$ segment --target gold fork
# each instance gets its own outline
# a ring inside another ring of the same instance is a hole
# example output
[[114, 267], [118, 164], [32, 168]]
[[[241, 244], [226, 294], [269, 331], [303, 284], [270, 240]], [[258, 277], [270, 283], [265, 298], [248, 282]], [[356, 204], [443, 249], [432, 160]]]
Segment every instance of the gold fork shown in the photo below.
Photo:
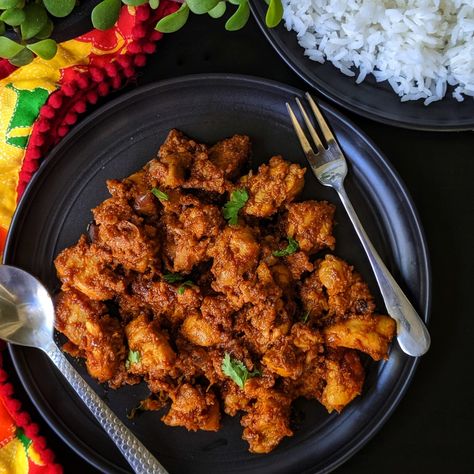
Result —
[[389, 315], [397, 321], [397, 339], [403, 351], [412, 356], [421, 356], [430, 348], [430, 336], [425, 325], [385, 265], [371, 242], [360, 221], [355, 211], [344, 188], [344, 180], [348, 170], [346, 160], [343, 153], [317, 105], [308, 92], [305, 96], [317, 122], [327, 145], [324, 145], [300, 100], [295, 98], [306, 126], [315, 145], [315, 149], [313, 149], [304, 132], [290, 105], [286, 104], [293, 126], [311, 168], [316, 177], [322, 185], [331, 187], [335, 189], [353, 225], [366, 253], [377, 281]]

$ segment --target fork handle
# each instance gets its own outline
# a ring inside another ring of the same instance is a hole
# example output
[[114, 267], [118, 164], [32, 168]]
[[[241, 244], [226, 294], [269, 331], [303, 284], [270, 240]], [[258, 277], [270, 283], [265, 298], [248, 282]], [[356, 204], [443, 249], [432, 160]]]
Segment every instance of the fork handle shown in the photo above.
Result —
[[348, 196], [343, 186], [339, 186], [336, 190], [363, 246], [367, 255], [381, 292], [388, 314], [397, 322], [397, 340], [402, 350], [407, 354], [413, 356], [420, 356], [428, 351], [430, 344], [430, 336], [424, 323], [383, 262], [364, 229]]

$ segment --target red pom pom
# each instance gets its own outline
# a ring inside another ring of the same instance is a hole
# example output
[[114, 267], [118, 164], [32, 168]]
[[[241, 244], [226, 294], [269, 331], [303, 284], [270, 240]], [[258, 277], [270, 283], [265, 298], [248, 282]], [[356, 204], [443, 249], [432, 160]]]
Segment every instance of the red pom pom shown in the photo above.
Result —
[[72, 97], [75, 94], [76, 90], [76, 86], [72, 83], [67, 83], [62, 86], [62, 91], [64, 95], [68, 97]]
[[148, 42], [143, 45], [143, 50], [146, 54], [150, 54], [154, 53], [156, 49], [156, 45], [152, 42]]
[[137, 20], [142, 22], [148, 19], [150, 15], [150, 10], [147, 5], [143, 5], [143, 6], [138, 7], [136, 11], [136, 16]]
[[77, 79], [77, 83], [80, 89], [84, 89], [88, 87], [89, 85], [89, 81], [86, 75], [79, 75]]
[[49, 105], [55, 109], [59, 109], [61, 106], [63, 101], [62, 96], [62, 95], [59, 91], [52, 94], [49, 99]]
[[[29, 416], [26, 412], [21, 412], [23, 413], [18, 414], [16, 418], [16, 423], [21, 426], [24, 427], [29, 428], [35, 425], [25, 426], [29, 424], [31, 420]], [[27, 436], [31, 438], [31, 437], [28, 433]]]
[[136, 25], [132, 30], [132, 34], [133, 38], [137, 38], [140, 39], [145, 37], [147, 32], [145, 26], [141, 25]]
[[87, 99], [89, 103], [93, 104], [97, 103], [98, 97], [97, 93], [95, 91], [91, 91], [87, 93]]
[[97, 89], [98, 93], [100, 96], [104, 96], [108, 94], [110, 89], [110, 87], [108, 83], [103, 82], [103, 83], [100, 84]]
[[3, 381], [7, 380], [8, 376], [6, 372], [2, 369], [0, 369], [0, 382], [5, 382]]
[[57, 131], [57, 135], [62, 138], [63, 137], [68, 133], [69, 129], [69, 127], [65, 125], [63, 125], [59, 127]]
[[117, 89], [121, 87], [122, 85], [122, 79], [120, 75], [118, 75], [111, 79], [111, 85], [113, 89]]
[[134, 62], [135, 66], [139, 67], [143, 67], [146, 63], [146, 56], [143, 54], [137, 54], [134, 59]]
[[52, 107], [48, 105], [44, 105], [41, 109], [40, 114], [40, 116], [47, 118], [53, 118], [55, 115], [55, 111]]
[[50, 122], [47, 120], [43, 118], [41, 118], [37, 120], [36, 126], [39, 132], [44, 133], [50, 130]]
[[156, 30], [153, 30], [151, 34], [149, 35], [149, 39], [155, 41], [159, 40], [163, 37], [163, 33], [160, 32]]
[[64, 122], [68, 125], [73, 125], [77, 120], [77, 115], [75, 112], [71, 111], [69, 111], [66, 115], [64, 119]]
[[109, 77], [115, 77], [117, 74], [117, 66], [113, 63], [108, 63], [105, 67], [106, 72]]
[[28, 155], [31, 160], [37, 160], [42, 157], [40, 156], [42, 155], [40, 149], [37, 147], [33, 147], [29, 149], [29, 155]]
[[130, 78], [134, 76], [135, 72], [135, 69], [132, 67], [128, 67], [123, 70], [123, 73], [126, 78]]
[[124, 67], [128, 67], [131, 63], [131, 57], [127, 54], [122, 54], [124, 55], [119, 55], [116, 59], [117, 63], [121, 66]]
[[29, 141], [28, 146], [32, 146], [41, 147], [44, 145], [44, 137], [40, 134], [33, 134], [32, 136], [31, 134]]
[[137, 54], [141, 52], [142, 50], [142, 49], [138, 41], [133, 41], [128, 45], [127, 49], [130, 54]]
[[[21, 404], [18, 400], [12, 399], [9, 401], [8, 407], [11, 412], [16, 413], [21, 409]], [[11, 384], [7, 384], [3, 386], [8, 392], [13, 392], [13, 390]]]
[[86, 102], [82, 99], [80, 100], [79, 100], [74, 104], [73, 109], [78, 113], [84, 113], [86, 110]]
[[91, 67], [89, 71], [90, 73], [91, 78], [96, 82], [101, 82], [104, 80], [104, 76], [103, 72], [99, 69], [95, 67]]
[[44, 437], [37, 437], [34, 444], [35, 444], [35, 447], [40, 450], [44, 450], [46, 447], [46, 441]]

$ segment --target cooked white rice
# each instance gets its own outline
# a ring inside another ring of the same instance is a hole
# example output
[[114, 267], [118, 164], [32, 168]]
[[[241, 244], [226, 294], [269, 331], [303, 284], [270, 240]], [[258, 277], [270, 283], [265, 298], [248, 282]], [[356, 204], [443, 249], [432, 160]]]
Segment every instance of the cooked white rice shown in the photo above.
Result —
[[328, 60], [344, 74], [356, 77], [356, 83], [362, 82], [369, 73], [378, 81], [387, 81], [403, 101], [424, 99], [425, 105], [444, 98], [448, 85], [454, 86], [450, 91], [459, 102], [466, 96], [474, 96], [474, 0], [283, 0], [285, 24], [288, 30], [294, 30], [297, 34], [299, 44], [305, 49], [305, 54], [312, 60], [322, 63]]

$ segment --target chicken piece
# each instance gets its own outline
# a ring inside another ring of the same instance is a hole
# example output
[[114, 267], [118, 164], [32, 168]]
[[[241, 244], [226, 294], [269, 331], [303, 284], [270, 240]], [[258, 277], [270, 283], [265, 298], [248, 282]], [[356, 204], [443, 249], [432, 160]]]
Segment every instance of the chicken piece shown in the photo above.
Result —
[[119, 313], [121, 318], [124, 323], [128, 323], [129, 322], [136, 317], [141, 314], [145, 314], [151, 316], [152, 312], [150, 306], [143, 302], [141, 298], [136, 295], [131, 294], [127, 293], [123, 293], [118, 295], [115, 300], [119, 307]]
[[319, 278], [318, 272], [314, 270], [303, 282], [300, 287], [300, 297], [305, 312], [310, 320], [317, 320], [326, 315], [329, 309], [328, 297], [322, 284]]
[[233, 179], [237, 177], [242, 166], [248, 161], [251, 150], [251, 145], [250, 138], [245, 135], [234, 135], [232, 137], [219, 141], [209, 149], [209, 160], [215, 165], [223, 171], [226, 179]]
[[247, 414], [242, 417], [241, 424], [244, 428], [243, 435], [243, 439], [249, 443], [249, 451], [255, 453], [268, 453], [276, 447], [285, 436], [292, 436], [293, 434], [289, 426], [289, 420], [291, 403], [291, 399], [282, 393], [273, 389], [262, 391], [260, 396], [254, 404], [249, 408], [247, 408]]
[[83, 293], [91, 299], [100, 301], [111, 299], [117, 294], [125, 291], [125, 285], [124, 278], [114, 271], [115, 266], [110, 252], [93, 243], [89, 244], [85, 235], [82, 235], [77, 244], [63, 250], [56, 258], [54, 262], [58, 276], [62, 283], [62, 289], [66, 291], [73, 288]]
[[171, 154], [178, 153], [186, 153], [195, 154], [205, 152], [207, 152], [207, 148], [206, 145], [199, 143], [192, 139], [188, 137], [182, 132], [173, 128], [168, 134], [164, 142], [161, 146], [159, 150], [158, 155], [160, 159], [165, 157]]
[[325, 339], [327, 345], [331, 347], [343, 347], [357, 349], [368, 354], [375, 360], [388, 359], [388, 351], [390, 343], [396, 332], [396, 324], [394, 320], [388, 316], [382, 315], [352, 315], [347, 318], [324, 327], [323, 332]]
[[128, 356], [128, 369], [132, 374], [141, 375], [151, 379], [165, 376], [173, 366], [176, 359], [176, 355], [170, 345], [168, 338], [164, 332], [160, 330], [156, 321], [149, 322], [147, 316], [141, 314], [129, 323], [125, 328], [125, 333], [130, 351], [133, 351], [133, 357]]
[[231, 184], [225, 179], [225, 171], [208, 159], [208, 155], [204, 153], [197, 157], [196, 157], [191, 167], [189, 179], [183, 184], [183, 188], [190, 189], [197, 189], [209, 192], [210, 193], [223, 194], [231, 188]]
[[167, 267], [174, 272], [190, 272], [194, 266], [209, 259], [207, 252], [209, 246], [214, 240], [224, 225], [224, 221], [220, 210], [217, 206], [211, 205], [201, 205], [199, 206], [186, 207], [179, 215], [171, 214], [165, 214], [162, 218], [162, 223], [165, 234], [163, 248], [163, 254]]
[[188, 313], [199, 308], [202, 298], [199, 288], [196, 286], [186, 287], [182, 294], [178, 293], [179, 286], [179, 282], [174, 286], [164, 281], [160, 281], [156, 282], [143, 279], [136, 279], [132, 284], [132, 293], [139, 298], [145, 304], [151, 308], [155, 316], [164, 316], [170, 320], [173, 324], [178, 324], [185, 319]]
[[119, 321], [113, 318], [108, 314], [106, 305], [100, 302], [91, 300], [77, 291], [72, 290], [65, 292], [60, 292], [56, 302], [56, 315], [55, 326], [58, 331], [62, 332], [77, 349], [76, 354], [86, 358], [86, 366], [89, 374], [100, 382], [108, 382], [111, 387], [115, 388], [126, 382], [125, 362], [126, 352], [123, 331]]
[[260, 247], [251, 229], [247, 227], [226, 227], [219, 235], [216, 240], [214, 245], [209, 249], [209, 254], [213, 259], [211, 271], [215, 279], [211, 287], [216, 291], [227, 295], [231, 304], [238, 309], [246, 302], [250, 301], [251, 296], [245, 293], [249, 288], [245, 283], [249, 282], [253, 277], [258, 261], [260, 251]]
[[287, 206], [287, 210], [282, 217], [280, 223], [281, 232], [285, 235], [294, 238], [298, 243], [301, 250], [309, 255], [313, 254], [325, 248], [329, 248], [333, 250], [335, 247], [335, 239], [332, 232], [334, 221], [335, 206], [325, 201], [320, 202], [314, 201], [306, 201], [299, 203], [292, 203]]
[[196, 431], [199, 429], [207, 431], [218, 431], [220, 424], [220, 413], [219, 404], [215, 395], [212, 391], [205, 392], [201, 386], [184, 383], [176, 392], [171, 394], [172, 404], [170, 410], [162, 419], [164, 423], [170, 426], [182, 426], [191, 431]]
[[324, 376], [326, 383], [320, 401], [330, 413], [334, 410], [341, 412], [343, 408], [361, 393], [365, 376], [363, 367], [360, 361], [358, 354], [353, 350], [339, 348], [341, 349], [329, 349], [326, 355], [325, 360], [326, 371]]
[[235, 416], [239, 411], [248, 409], [251, 399], [250, 397], [246, 396], [244, 392], [233, 381], [229, 381], [225, 383], [221, 389], [221, 396], [223, 400], [223, 404], [225, 413], [231, 416]]
[[204, 296], [200, 309], [203, 317], [210, 325], [219, 330], [224, 331], [231, 331], [233, 322], [232, 316], [233, 312], [233, 309], [224, 295], [219, 295], [215, 296]]
[[241, 178], [240, 184], [248, 190], [249, 194], [249, 198], [243, 209], [244, 213], [251, 216], [260, 217], [268, 217], [274, 214], [284, 205], [293, 201], [303, 188], [304, 184], [304, 176], [306, 169], [283, 160], [281, 156], [276, 156], [271, 158], [268, 164], [264, 164], [260, 166], [256, 174], [251, 173]]
[[329, 308], [329, 313], [340, 316], [348, 313], [361, 315], [364, 314], [371, 314], [375, 309], [375, 304], [373, 298], [367, 285], [358, 273], [353, 271], [354, 268], [341, 259], [332, 255], [326, 255], [324, 259], [319, 264], [317, 271], [319, 279], [327, 291]]
[[304, 356], [302, 352], [298, 351], [296, 347], [292, 344], [291, 338], [287, 337], [283, 337], [276, 341], [269, 350], [266, 351], [262, 359], [263, 364], [273, 372], [282, 377], [286, 377], [294, 379], [298, 378], [302, 374], [304, 366]]
[[183, 336], [195, 345], [207, 347], [219, 344], [222, 340], [226, 338], [226, 334], [218, 330], [208, 322], [197, 312], [186, 317], [181, 328], [181, 332]]
[[314, 268], [313, 264], [311, 262], [308, 258], [307, 254], [301, 251], [298, 251], [284, 258], [285, 263], [294, 281], [300, 280], [303, 273], [308, 272], [312, 272]]

